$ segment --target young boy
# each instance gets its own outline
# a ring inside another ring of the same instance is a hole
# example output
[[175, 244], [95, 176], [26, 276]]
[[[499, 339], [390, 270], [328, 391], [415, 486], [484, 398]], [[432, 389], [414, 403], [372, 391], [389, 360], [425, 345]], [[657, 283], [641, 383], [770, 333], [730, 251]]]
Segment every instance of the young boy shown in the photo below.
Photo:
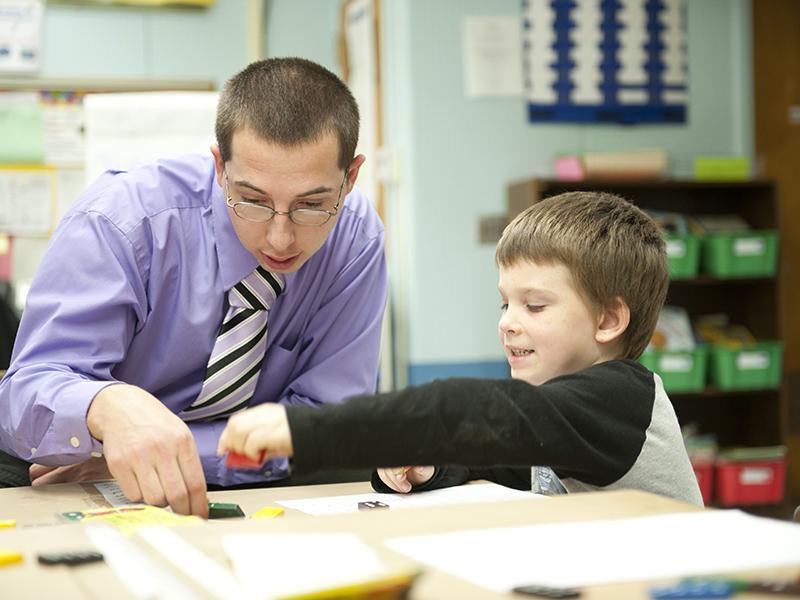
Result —
[[481, 477], [516, 487], [531, 486], [531, 465], [551, 466], [568, 492], [602, 489], [639, 489], [701, 505], [699, 488], [684, 447], [677, 419], [659, 378], [636, 361], [650, 340], [669, 285], [665, 247], [655, 223], [643, 212], [618, 196], [592, 192], [574, 192], [551, 197], [527, 209], [507, 227], [495, 253], [500, 269], [499, 289], [502, 301], [499, 331], [513, 380], [448, 379], [381, 395], [357, 397], [342, 405], [315, 407], [262, 405], [232, 416], [220, 440], [219, 452], [232, 451], [255, 457], [292, 456], [295, 473], [329, 468], [401, 465], [450, 465], [445, 467], [383, 468], [378, 473], [385, 484], [397, 491], [442, 487]]

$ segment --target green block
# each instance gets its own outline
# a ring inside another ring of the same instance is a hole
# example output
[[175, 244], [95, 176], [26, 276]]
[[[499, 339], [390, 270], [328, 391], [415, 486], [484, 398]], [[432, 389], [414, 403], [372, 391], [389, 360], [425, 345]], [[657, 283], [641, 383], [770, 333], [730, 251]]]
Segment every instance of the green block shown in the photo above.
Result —
[[233, 518], [246, 516], [238, 504], [232, 503], [210, 502], [208, 503], [209, 513], [209, 519]]
[[747, 180], [750, 176], [750, 161], [747, 157], [733, 156], [697, 156], [694, 161], [694, 175], [696, 180]]

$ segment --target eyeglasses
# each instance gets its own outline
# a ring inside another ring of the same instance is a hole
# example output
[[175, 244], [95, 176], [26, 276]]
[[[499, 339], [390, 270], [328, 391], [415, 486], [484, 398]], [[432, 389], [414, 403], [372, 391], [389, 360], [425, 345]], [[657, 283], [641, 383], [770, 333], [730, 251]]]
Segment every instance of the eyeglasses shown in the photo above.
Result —
[[229, 191], [227, 173], [224, 176], [224, 182], [226, 201], [227, 206], [231, 207], [236, 215], [245, 220], [253, 222], [268, 222], [276, 215], [287, 215], [292, 222], [298, 225], [311, 226], [322, 226], [338, 213], [341, 196], [348, 172], [346, 170], [341, 184], [336, 203], [332, 210], [305, 208], [294, 208], [288, 211], [278, 211], [267, 205], [255, 202], [245, 201], [234, 201]]

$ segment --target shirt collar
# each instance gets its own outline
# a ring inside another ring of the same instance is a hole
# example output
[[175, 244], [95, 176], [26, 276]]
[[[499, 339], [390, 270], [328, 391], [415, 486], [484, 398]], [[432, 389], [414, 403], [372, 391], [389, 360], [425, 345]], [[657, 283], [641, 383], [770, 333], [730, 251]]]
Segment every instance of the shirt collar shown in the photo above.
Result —
[[229, 290], [240, 281], [250, 274], [259, 265], [254, 256], [245, 249], [235, 232], [229, 215], [221, 187], [216, 184], [215, 178], [211, 195], [211, 206], [215, 231], [216, 249], [220, 267], [220, 275], [225, 291]]

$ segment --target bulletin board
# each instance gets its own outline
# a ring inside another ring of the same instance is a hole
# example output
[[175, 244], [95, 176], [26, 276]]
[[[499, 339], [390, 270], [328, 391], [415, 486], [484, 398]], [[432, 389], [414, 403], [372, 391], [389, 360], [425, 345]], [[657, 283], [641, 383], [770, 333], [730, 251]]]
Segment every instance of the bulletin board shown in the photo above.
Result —
[[570, 2], [553, 2], [549, 0], [523, 0], [523, 71], [528, 103], [528, 116], [530, 122], [615, 123], [685, 123], [688, 94], [686, 15], [685, 0], [622, 0], [615, 2], [595, 0], [577, 0]]
[[[20, 236], [47, 237], [57, 222], [86, 186], [87, 146], [85, 101], [90, 92], [116, 92], [103, 95], [122, 98], [124, 92], [171, 90], [190, 90], [207, 94], [213, 86], [209, 81], [69, 80], [30, 79], [26, 80], [0, 79], [0, 232]], [[124, 149], [133, 145], [131, 132], [126, 130], [114, 142], [114, 146]], [[145, 112], [140, 102], [138, 109], [139, 117]], [[156, 152], [160, 147], [154, 143], [149, 146]], [[207, 126], [213, 128], [213, 114]], [[128, 124], [135, 119], [119, 119]]]
[[[97, 92], [115, 92], [104, 96], [122, 96], [126, 93], [177, 90], [209, 92], [214, 84], [207, 80], [0, 78], [0, 281], [11, 281], [16, 293], [15, 305], [21, 311], [29, 284], [45, 252], [49, 236], [61, 218], [73, 205], [85, 188], [90, 154], [86, 131], [85, 99]], [[120, 132], [112, 145], [120, 151], [136, 147], [126, 132]], [[121, 118], [119, 126], [131, 125], [136, 119]], [[148, 146], [155, 153], [163, 150], [157, 143]], [[147, 117], [143, 110], [137, 110], [136, 117], [141, 120]], [[105, 157], [102, 152], [93, 152], [90, 156]], [[213, 118], [208, 117], [209, 127], [213, 127]], [[114, 134], [109, 128], [101, 133]]]

